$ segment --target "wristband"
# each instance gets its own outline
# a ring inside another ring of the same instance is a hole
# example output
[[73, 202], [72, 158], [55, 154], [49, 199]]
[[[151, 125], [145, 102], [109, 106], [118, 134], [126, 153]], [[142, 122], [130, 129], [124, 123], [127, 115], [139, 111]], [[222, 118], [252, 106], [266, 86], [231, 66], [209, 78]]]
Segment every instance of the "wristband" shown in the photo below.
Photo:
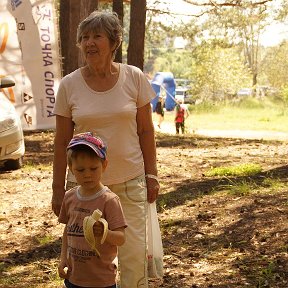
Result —
[[146, 174], [145, 177], [157, 180], [159, 183], [158, 177], [154, 175], [150, 174]]

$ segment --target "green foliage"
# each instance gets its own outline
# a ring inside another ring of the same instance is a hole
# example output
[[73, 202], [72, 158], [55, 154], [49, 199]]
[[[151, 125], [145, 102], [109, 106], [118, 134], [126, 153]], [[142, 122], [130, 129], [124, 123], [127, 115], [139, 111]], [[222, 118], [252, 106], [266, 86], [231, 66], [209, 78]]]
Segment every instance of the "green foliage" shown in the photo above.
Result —
[[[194, 19], [189, 23], [168, 27], [151, 16], [148, 10], [145, 61], [145, 71], [152, 73], [159, 71], [171, 71], [176, 78], [184, 77], [193, 81], [193, 94], [204, 100], [223, 100], [233, 96], [240, 88], [261, 85], [277, 87], [281, 87], [288, 82], [288, 77], [286, 72], [288, 67], [287, 50], [285, 46], [277, 48], [264, 48], [259, 43], [259, 37], [267, 26], [272, 22], [274, 15], [270, 3], [266, 5], [251, 5], [251, 1], [241, 1], [241, 5], [229, 6], [222, 6], [209, 12], [209, 17], [200, 20]], [[184, 50], [175, 50], [172, 45], [176, 36], [182, 36], [189, 42]]]
[[191, 70], [191, 57], [188, 52], [171, 49], [167, 50], [169, 51], [164, 52], [155, 60], [153, 68], [154, 72], [161, 71], [167, 71], [172, 72], [175, 78], [188, 78], [189, 75]]
[[263, 68], [263, 72], [266, 75], [267, 79], [272, 87], [275, 87], [280, 88], [284, 86], [287, 86], [288, 80], [288, 61], [287, 57], [288, 53], [288, 41], [283, 41], [279, 46], [273, 47], [268, 48], [267, 51], [264, 61]]
[[280, 94], [283, 101], [286, 107], [288, 103], [288, 85], [286, 86], [284, 86], [281, 91], [281, 94]]
[[[172, 27], [167, 23], [162, 23], [159, 19], [155, 14], [148, 10], [146, 20], [145, 47], [145, 51], [144, 55], [145, 59], [145, 63], [144, 70], [149, 73], [154, 73], [160, 71], [167, 71], [171, 72], [175, 75], [180, 74], [176, 71], [180, 71], [179, 66], [181, 65], [178, 61], [182, 62], [182, 56], [179, 57], [177, 54], [182, 54], [175, 51], [173, 46], [175, 37], [182, 35], [180, 30], [180, 33], [178, 27]], [[178, 67], [174, 69], [175, 64]], [[182, 71], [184, 66], [188, 66], [183, 64]]]
[[233, 94], [241, 87], [245, 87], [249, 82], [251, 77], [248, 70], [240, 59], [236, 49], [232, 48], [223, 48], [207, 42], [208, 43], [203, 44], [195, 49], [193, 55], [193, 62], [190, 79], [194, 79], [195, 85], [193, 86], [194, 94], [200, 95], [201, 99], [221, 99], [225, 98], [227, 94]]
[[277, 10], [277, 19], [281, 21], [286, 20], [288, 16], [288, 2], [286, 0], [282, 0], [281, 6], [280, 9]]

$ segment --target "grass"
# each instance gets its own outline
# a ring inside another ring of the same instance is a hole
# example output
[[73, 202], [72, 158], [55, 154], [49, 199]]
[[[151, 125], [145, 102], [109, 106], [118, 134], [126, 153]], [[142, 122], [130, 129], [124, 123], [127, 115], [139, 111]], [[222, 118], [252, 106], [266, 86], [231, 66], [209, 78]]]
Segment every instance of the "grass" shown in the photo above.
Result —
[[284, 189], [285, 189], [285, 184], [279, 180], [275, 179], [267, 178], [261, 183], [257, 183], [251, 179], [249, 179], [238, 181], [234, 181], [228, 178], [227, 179], [229, 183], [229, 184], [215, 186], [214, 191], [218, 193], [235, 195], [236, 196], [244, 196], [259, 193], [260, 189], [263, 195], [267, 190], [267, 193], [273, 194]]
[[[203, 103], [203, 104], [189, 106], [190, 114], [186, 121], [187, 126], [192, 130], [202, 129], [213, 130], [244, 130], [261, 131], [284, 132], [288, 133], [288, 127], [286, 123], [288, 122], [288, 109], [281, 104], [272, 103], [268, 100], [262, 101], [247, 99], [246, 100], [236, 105], [222, 103], [216, 104]], [[174, 121], [174, 111], [169, 111], [165, 113], [165, 121], [173, 123]]]
[[219, 176], [228, 179], [229, 184], [225, 185], [220, 185], [214, 188], [218, 191], [223, 191], [233, 195], [242, 196], [250, 194], [252, 192], [262, 188], [268, 188], [271, 193], [275, 192], [278, 190], [283, 188], [285, 186], [281, 180], [268, 177], [269, 178], [265, 178], [261, 184], [257, 184], [256, 182], [251, 179], [244, 180], [238, 181], [233, 181], [227, 177], [240, 177], [245, 176], [247, 177], [256, 175], [262, 172], [262, 168], [259, 164], [247, 163], [249, 164], [244, 164], [233, 166], [227, 166], [212, 168], [207, 172], [206, 171], [205, 176], [211, 177], [215, 177]]
[[54, 240], [54, 238], [52, 236], [48, 235], [41, 237], [36, 237], [36, 241], [41, 245], [45, 245], [53, 242]]
[[267, 287], [267, 283], [269, 283], [273, 278], [277, 277], [277, 275], [275, 271], [276, 265], [273, 261], [272, 261], [268, 263], [267, 267], [262, 269], [259, 274], [258, 286], [256, 287], [262, 288]]
[[51, 169], [51, 167], [52, 163], [44, 164], [36, 164], [33, 162], [29, 160], [27, 161], [26, 161], [22, 168], [23, 171], [31, 172], [35, 170], [36, 169], [40, 171], [50, 171]]
[[254, 181], [248, 180], [234, 181], [228, 178], [226, 178], [228, 182], [228, 184], [224, 184], [223, 186], [222, 184], [214, 186], [213, 192], [215, 192], [219, 193], [223, 195], [228, 195], [228, 194], [236, 196], [245, 196], [251, 194], [255, 192], [262, 187], [260, 186], [262, 185], [257, 185]]
[[234, 108], [228, 107], [223, 107], [220, 113], [198, 114], [191, 114], [192, 125], [197, 129], [207, 129], [228, 130], [232, 130], [236, 129], [241, 130], [270, 131], [288, 132], [288, 128], [285, 124], [288, 119], [287, 115], [280, 115], [278, 110], [274, 109], [261, 108], [261, 109]]
[[208, 171], [205, 175], [209, 177], [220, 176], [250, 176], [255, 175], [261, 172], [262, 170], [261, 166], [257, 164], [249, 163], [245, 164], [243, 164], [235, 166], [227, 166], [212, 168]]
[[263, 182], [263, 186], [266, 187], [268, 187], [272, 192], [285, 187], [285, 183], [281, 182], [281, 180], [272, 178], [265, 178]]
[[235, 195], [238, 196], [243, 196], [247, 195], [252, 192], [254, 188], [255, 190], [254, 184], [247, 181], [242, 181], [234, 185], [231, 185], [228, 190], [229, 194]]

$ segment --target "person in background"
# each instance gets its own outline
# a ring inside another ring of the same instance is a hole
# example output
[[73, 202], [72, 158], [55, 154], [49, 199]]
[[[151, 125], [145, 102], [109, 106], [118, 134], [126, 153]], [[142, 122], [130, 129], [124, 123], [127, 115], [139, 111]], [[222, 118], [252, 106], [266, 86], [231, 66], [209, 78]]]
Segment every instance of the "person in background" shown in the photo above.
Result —
[[[147, 212], [147, 202], [153, 203], [158, 196], [160, 187], [157, 176], [155, 136], [150, 103], [156, 96], [148, 80], [139, 68], [129, 65], [114, 62], [115, 53], [122, 40], [122, 28], [116, 13], [95, 11], [79, 24], [77, 32], [77, 43], [83, 55], [85, 66], [78, 69], [63, 78], [60, 83], [53, 112], [56, 116], [56, 130], [54, 142], [53, 181], [52, 209], [58, 216], [65, 192], [65, 180], [67, 163], [65, 155], [66, 148], [73, 135], [89, 131], [99, 136], [109, 147], [107, 159], [110, 163], [103, 174], [102, 182], [112, 190], [120, 199], [128, 228], [125, 229], [126, 240], [123, 246], [119, 247], [120, 275], [121, 288], [127, 288], [148, 287], [147, 270], [147, 239], [146, 234]], [[66, 191], [77, 184], [75, 178], [69, 169], [66, 182]]]
[[189, 114], [189, 111], [187, 107], [183, 102], [184, 102], [181, 98], [177, 103], [175, 109], [176, 114], [175, 115], [175, 120], [176, 134], [179, 134], [181, 128], [181, 131], [183, 135], [185, 132], [185, 119], [188, 118]]
[[[94, 137], [92, 133], [87, 132], [75, 135], [68, 145], [67, 150], [67, 160], [69, 168], [75, 177], [79, 186], [74, 187], [66, 193], [61, 207], [59, 218], [59, 222], [65, 224], [62, 240], [62, 244], [60, 262], [58, 266], [59, 276], [64, 279], [64, 287], [70, 288], [89, 287], [97, 287], [116, 288], [116, 266], [114, 262], [117, 256], [117, 246], [121, 246], [125, 241], [125, 232], [126, 224], [119, 197], [108, 188], [101, 183], [102, 175], [107, 166], [106, 152], [107, 148], [104, 142], [97, 136]], [[97, 208], [102, 214], [102, 219], [105, 219], [107, 225], [106, 232], [101, 221], [92, 222], [93, 228], [87, 232], [93, 232], [92, 239], [103, 239], [103, 243], [92, 247], [89, 244], [84, 237], [86, 227], [83, 222], [85, 218], [90, 216]], [[97, 253], [93, 248], [97, 249]]]
[[164, 103], [163, 98], [164, 97], [160, 96], [158, 97], [158, 101], [155, 108], [155, 111], [158, 116], [158, 123], [157, 125], [160, 130], [161, 128], [161, 123], [163, 122], [164, 118]]

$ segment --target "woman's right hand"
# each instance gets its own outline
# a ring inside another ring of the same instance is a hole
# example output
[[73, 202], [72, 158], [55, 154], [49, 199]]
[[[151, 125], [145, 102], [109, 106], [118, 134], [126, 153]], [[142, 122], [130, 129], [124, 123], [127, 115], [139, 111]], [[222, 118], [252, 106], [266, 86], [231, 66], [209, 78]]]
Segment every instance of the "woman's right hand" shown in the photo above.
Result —
[[64, 186], [61, 190], [61, 188], [55, 189], [54, 187], [53, 192], [52, 199], [51, 204], [52, 202], [52, 209], [56, 216], [58, 217], [60, 213], [61, 207], [65, 193], [65, 191]]

